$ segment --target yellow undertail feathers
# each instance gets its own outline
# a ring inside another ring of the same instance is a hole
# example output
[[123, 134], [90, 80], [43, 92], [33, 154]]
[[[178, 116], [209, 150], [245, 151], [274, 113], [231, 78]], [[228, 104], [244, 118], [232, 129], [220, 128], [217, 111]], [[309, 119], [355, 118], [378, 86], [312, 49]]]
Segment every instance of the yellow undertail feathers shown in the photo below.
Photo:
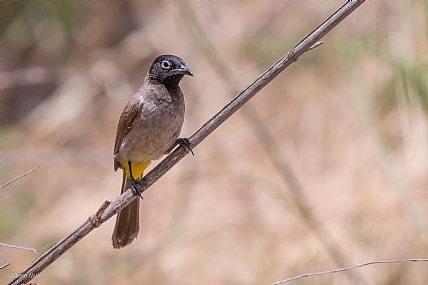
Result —
[[[134, 179], [138, 179], [143, 173], [147, 167], [151, 164], [151, 160], [147, 161], [146, 161], [135, 163], [136, 164], [131, 164], [132, 170], [132, 174]], [[123, 162], [122, 167], [128, 179], [130, 178], [130, 174], [129, 170], [128, 163], [124, 163]]]

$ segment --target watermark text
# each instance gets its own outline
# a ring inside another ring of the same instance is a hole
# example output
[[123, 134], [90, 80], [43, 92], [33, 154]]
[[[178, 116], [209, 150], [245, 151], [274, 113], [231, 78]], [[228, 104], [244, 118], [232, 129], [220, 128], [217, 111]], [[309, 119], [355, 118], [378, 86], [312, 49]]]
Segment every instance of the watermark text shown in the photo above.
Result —
[[11, 272], [8, 274], [9, 278], [15, 278], [19, 277], [32, 278], [37, 278], [41, 276], [41, 273], [33, 274], [35, 273], [27, 273], [29, 274], [25, 273], [15, 272]]

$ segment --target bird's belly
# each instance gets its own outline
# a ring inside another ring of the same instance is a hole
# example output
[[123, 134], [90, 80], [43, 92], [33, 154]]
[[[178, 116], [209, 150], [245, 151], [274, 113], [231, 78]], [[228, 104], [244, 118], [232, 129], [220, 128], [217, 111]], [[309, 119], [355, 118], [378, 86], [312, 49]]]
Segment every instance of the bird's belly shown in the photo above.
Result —
[[128, 161], [132, 163], [159, 159], [169, 149], [173, 146], [180, 133], [184, 118], [184, 115], [178, 114], [174, 115], [170, 112], [164, 112], [161, 114], [154, 113], [150, 116], [137, 119], [129, 133], [124, 136], [121, 146], [115, 157], [119, 162], [124, 163]]

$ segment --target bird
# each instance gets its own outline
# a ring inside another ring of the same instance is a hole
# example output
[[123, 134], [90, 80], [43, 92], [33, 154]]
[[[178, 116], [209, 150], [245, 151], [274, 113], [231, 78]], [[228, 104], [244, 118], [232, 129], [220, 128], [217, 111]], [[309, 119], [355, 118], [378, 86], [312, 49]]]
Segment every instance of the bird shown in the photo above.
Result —
[[[184, 146], [193, 153], [188, 139], [179, 137], [184, 120], [185, 104], [183, 93], [179, 85], [180, 80], [186, 75], [193, 76], [192, 72], [180, 57], [166, 54], [158, 56], [153, 62], [147, 73], [142, 85], [125, 106], [118, 121], [114, 147], [114, 170], [123, 169], [123, 174], [121, 194], [131, 187], [133, 193], [143, 198], [139, 189], [141, 182], [137, 181], [143, 174], [145, 170], [150, 164], [152, 160], [157, 160], [172, 150], [178, 144]], [[113, 248], [121, 248], [130, 244], [137, 237], [139, 230], [139, 207], [140, 199], [136, 198], [118, 213], [112, 237]]]

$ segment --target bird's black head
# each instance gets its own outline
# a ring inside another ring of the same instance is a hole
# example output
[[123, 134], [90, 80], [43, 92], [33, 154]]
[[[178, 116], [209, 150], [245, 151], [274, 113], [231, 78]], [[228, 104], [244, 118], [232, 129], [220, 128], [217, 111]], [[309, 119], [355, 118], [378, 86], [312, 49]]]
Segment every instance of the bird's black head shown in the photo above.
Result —
[[187, 67], [182, 59], [176, 56], [172, 55], [161, 55], [155, 59], [149, 70], [149, 77], [156, 80], [161, 83], [168, 85], [178, 84], [184, 75], [188, 75], [193, 76], [192, 71]]

